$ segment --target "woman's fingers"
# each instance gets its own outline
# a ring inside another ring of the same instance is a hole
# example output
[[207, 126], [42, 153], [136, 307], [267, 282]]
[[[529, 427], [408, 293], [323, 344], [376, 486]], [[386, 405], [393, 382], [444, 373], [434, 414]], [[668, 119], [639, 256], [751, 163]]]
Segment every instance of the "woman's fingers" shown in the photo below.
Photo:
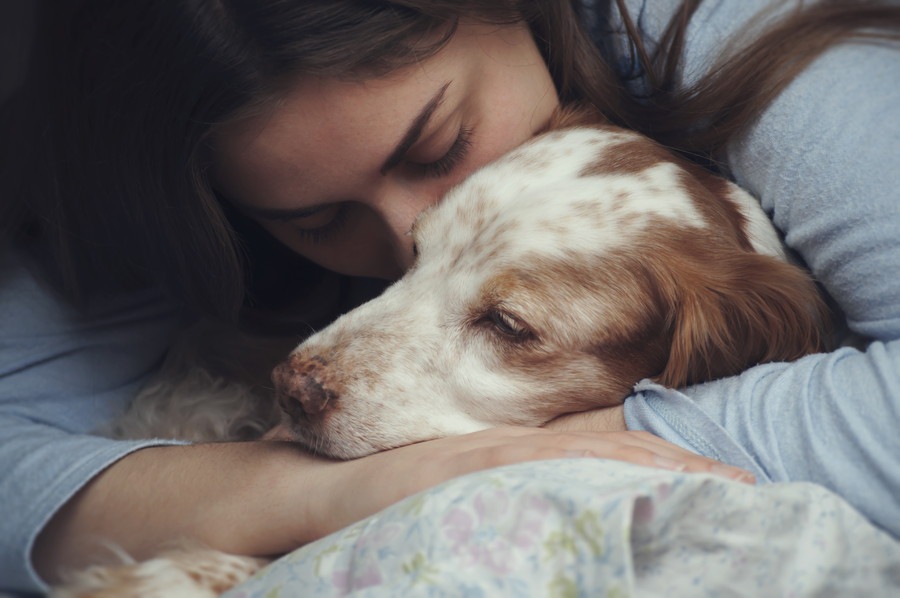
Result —
[[641, 432], [610, 432], [606, 433], [562, 432], [537, 428], [504, 427], [486, 430], [466, 435], [439, 439], [402, 447], [347, 462], [333, 462], [322, 471], [328, 475], [313, 483], [312, 511], [327, 533], [371, 514], [406, 497], [450, 479], [476, 471], [522, 462], [566, 458], [601, 458], [618, 460], [644, 466], [684, 472], [706, 472], [751, 484], [754, 478], [750, 473], [695, 454], [649, 434]]
[[[692, 452], [646, 432], [634, 431], [599, 433], [587, 433], [583, 432], [565, 433], [541, 430], [537, 431], [540, 437], [533, 440], [541, 453], [533, 459], [524, 458], [521, 460], [534, 460], [542, 458], [561, 458], [579, 456], [613, 459], [645, 466], [685, 472], [705, 472], [747, 483], [754, 483], [755, 479], [752, 474], [742, 469], [725, 464]], [[526, 440], [526, 433], [518, 432], [520, 440]]]
[[470, 472], [520, 462], [564, 458], [605, 458], [674, 471], [710, 473], [746, 483], [754, 483], [754, 478], [749, 472], [694, 453], [648, 433], [635, 431], [599, 433], [583, 432], [562, 432], [543, 429], [516, 427], [501, 427], [461, 436], [440, 439], [389, 451], [381, 455], [401, 458], [407, 450], [410, 458], [420, 462], [415, 470], [428, 479], [429, 485]]
[[[704, 457], [670, 443], [658, 437], [643, 431], [626, 431], [624, 420], [624, 412], [621, 405], [618, 406], [565, 415], [548, 423], [547, 428], [551, 430], [575, 433], [584, 432], [601, 434], [606, 440], [618, 440], [620, 444], [613, 455], [597, 455], [643, 465], [677, 471], [696, 472], [707, 472], [748, 483], [755, 483], [755, 477], [747, 471]], [[642, 453], [633, 448], [640, 446], [648, 449], [651, 453]]]

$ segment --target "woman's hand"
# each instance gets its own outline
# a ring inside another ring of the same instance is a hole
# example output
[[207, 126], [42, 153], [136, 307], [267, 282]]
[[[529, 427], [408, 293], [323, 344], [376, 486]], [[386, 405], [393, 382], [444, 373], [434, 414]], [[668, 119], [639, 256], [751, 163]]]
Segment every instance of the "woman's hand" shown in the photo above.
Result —
[[418, 443], [346, 462], [331, 462], [317, 471], [318, 478], [310, 486], [308, 521], [315, 526], [312, 537], [321, 537], [374, 513], [406, 497], [455, 477], [480, 470], [521, 462], [562, 458], [606, 458], [670, 470], [689, 472], [708, 472], [748, 483], [755, 481], [750, 473], [700, 456], [645, 432], [567, 432], [538, 428], [504, 427], [490, 429], [475, 433]]

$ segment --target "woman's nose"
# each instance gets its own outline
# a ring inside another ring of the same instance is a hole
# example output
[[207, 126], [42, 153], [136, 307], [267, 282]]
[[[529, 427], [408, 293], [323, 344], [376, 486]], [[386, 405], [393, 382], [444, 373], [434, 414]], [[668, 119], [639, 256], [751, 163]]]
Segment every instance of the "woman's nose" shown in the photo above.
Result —
[[414, 221], [422, 211], [439, 201], [441, 194], [438, 190], [399, 184], [387, 184], [379, 187], [373, 199], [371, 206], [384, 224], [389, 238], [390, 246], [396, 261], [404, 271], [410, 267], [414, 260], [413, 239], [410, 233]]

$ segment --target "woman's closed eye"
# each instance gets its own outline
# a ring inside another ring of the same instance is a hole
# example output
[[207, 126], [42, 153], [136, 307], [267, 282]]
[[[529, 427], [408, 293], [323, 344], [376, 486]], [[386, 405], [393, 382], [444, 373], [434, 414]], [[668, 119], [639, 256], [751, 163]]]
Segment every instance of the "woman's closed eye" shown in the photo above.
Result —
[[294, 231], [297, 237], [315, 243], [322, 243], [327, 241], [343, 228], [347, 220], [347, 205], [343, 203], [337, 203], [328, 206], [304, 216], [285, 216], [281, 222], [294, 224]]
[[457, 166], [464, 160], [471, 146], [473, 129], [466, 127], [461, 127], [456, 138], [450, 147], [443, 156], [433, 161], [425, 163], [410, 161], [410, 165], [427, 177], [438, 178], [449, 175], [453, 170]]
[[[288, 211], [273, 220], [291, 224], [296, 237], [313, 243], [324, 243], [334, 238], [347, 224], [350, 207], [345, 201], [317, 208]], [[417, 162], [413, 160], [406, 161], [416, 173], [429, 178], [441, 178], [449, 175], [465, 160], [472, 143], [472, 128], [461, 127], [456, 137], [450, 146], [440, 158], [427, 162]]]

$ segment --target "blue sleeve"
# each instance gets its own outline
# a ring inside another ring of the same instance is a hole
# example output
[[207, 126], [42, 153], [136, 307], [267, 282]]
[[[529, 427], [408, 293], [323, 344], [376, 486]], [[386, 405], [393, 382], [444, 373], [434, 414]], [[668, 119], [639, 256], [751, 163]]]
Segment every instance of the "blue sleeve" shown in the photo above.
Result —
[[119, 458], [139, 448], [160, 442], [115, 441], [91, 435], [91, 431], [124, 409], [147, 374], [154, 370], [161, 360], [177, 321], [176, 310], [156, 293], [142, 293], [103, 301], [87, 314], [76, 313], [31, 275], [25, 256], [17, 251], [0, 247], [0, 472], [0, 506], [0, 590], [31, 591], [46, 589], [31, 565], [30, 555], [36, 536], [57, 510], [90, 479]]
[[[896, 44], [848, 43], [830, 50], [804, 71], [768, 109], [749, 132], [729, 147], [727, 160], [737, 182], [757, 196], [785, 238], [844, 310], [851, 330], [875, 340], [865, 351], [843, 348], [829, 354], [812, 355], [795, 363], [758, 366], [740, 375], [675, 392], [644, 382], [624, 404], [628, 428], [646, 430], [685, 447], [753, 470], [762, 481], [809, 480], [836, 491], [882, 528], [900, 537], [900, 389], [900, 167], [900, 47]], [[731, 9], [758, 3], [704, 2], [689, 31], [684, 80], [698, 76], [743, 24]]]

